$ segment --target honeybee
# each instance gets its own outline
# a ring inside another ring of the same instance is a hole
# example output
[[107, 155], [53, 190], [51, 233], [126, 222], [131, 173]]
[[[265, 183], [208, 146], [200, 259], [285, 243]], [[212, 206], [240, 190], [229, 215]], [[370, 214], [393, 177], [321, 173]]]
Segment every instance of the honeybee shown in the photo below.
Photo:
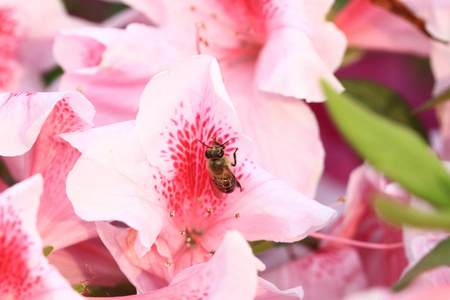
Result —
[[236, 153], [238, 149], [237, 147], [233, 154], [234, 162], [233, 164], [224, 154], [225, 145], [228, 141], [222, 144], [220, 143], [213, 137], [213, 144], [210, 146], [199, 140], [198, 141], [208, 148], [205, 152], [205, 155], [207, 159], [207, 163], [206, 164], [209, 175], [211, 187], [215, 196], [219, 199], [223, 199], [223, 193], [229, 194], [234, 191], [236, 186], [240, 187], [240, 191], [242, 191], [242, 187], [231, 170], [230, 170], [229, 166], [236, 166]]

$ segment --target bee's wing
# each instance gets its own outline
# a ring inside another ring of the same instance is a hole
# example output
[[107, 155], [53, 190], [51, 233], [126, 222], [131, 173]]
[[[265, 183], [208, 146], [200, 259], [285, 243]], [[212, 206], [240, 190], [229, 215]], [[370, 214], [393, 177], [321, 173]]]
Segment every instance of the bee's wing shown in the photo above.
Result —
[[211, 188], [214, 194], [218, 199], [222, 199], [223, 198], [223, 194], [219, 188], [216, 185], [211, 174], [209, 174], [209, 177]]

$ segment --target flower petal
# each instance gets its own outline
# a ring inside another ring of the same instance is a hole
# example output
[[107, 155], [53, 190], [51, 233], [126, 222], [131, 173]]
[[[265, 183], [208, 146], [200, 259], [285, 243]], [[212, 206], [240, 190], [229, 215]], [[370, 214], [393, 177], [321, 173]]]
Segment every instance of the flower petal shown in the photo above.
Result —
[[66, 100], [74, 112], [88, 121], [92, 119], [94, 112], [92, 105], [80, 94], [75, 92], [63, 92], [59, 93], [6, 93], [0, 94], [0, 118], [2, 121], [0, 124], [0, 155], [9, 156], [14, 156], [22, 154], [29, 150], [36, 140], [46, 119], [50, 114], [57, 103], [62, 100]]
[[81, 299], [60, 274], [46, 260], [42, 253], [42, 244], [36, 228], [36, 216], [39, 204], [39, 197], [43, 190], [43, 180], [41, 175], [36, 175], [18, 184], [0, 194], [0, 266], [2, 270], [2, 281], [0, 287], [0, 294], [6, 299]]
[[[128, 281], [119, 269], [114, 259], [98, 237], [84, 241], [63, 249], [52, 251], [47, 257], [50, 263], [57, 268], [62, 275], [69, 281], [72, 286], [88, 280], [87, 285], [113, 286]], [[93, 275], [93, 271], [95, 275], [95, 279], [89, 280]]]
[[388, 11], [375, 5], [368, 0], [355, 0], [349, 2], [337, 15], [335, 19], [336, 26], [344, 32], [348, 40], [349, 46], [360, 47], [364, 49], [400, 52], [405, 52], [423, 56], [429, 54], [430, 50], [430, 44], [427, 38], [421, 33], [411, 24], [405, 20], [392, 14]]
[[344, 247], [311, 253], [274, 268], [267, 270], [261, 274], [262, 277], [276, 284], [279, 288], [286, 289], [295, 287], [301, 285], [305, 294], [305, 299], [333, 299], [337, 300], [341, 299], [349, 293], [360, 290], [365, 288], [367, 284], [363, 266], [356, 250], [349, 247]]
[[[208, 144], [210, 137], [216, 137], [220, 141], [230, 140], [226, 147], [239, 145], [239, 152], [241, 156], [246, 157], [251, 149], [251, 142], [241, 132], [241, 128], [234, 109], [223, 84], [218, 64], [214, 58], [203, 55], [177, 61], [169, 71], [160, 74], [152, 79], [145, 89], [141, 99], [140, 109], [137, 117], [136, 124], [142, 145], [146, 153], [148, 161], [162, 170], [164, 176], [172, 177], [164, 171], [171, 168], [172, 161], [164, 153], [173, 153], [171, 144], [175, 141], [179, 143], [192, 143], [201, 146], [197, 138]], [[232, 149], [225, 151], [231, 153]], [[173, 88], [175, 84], [177, 88]]]
[[57, 60], [65, 71], [59, 89], [64, 90], [71, 90], [76, 89], [82, 91], [96, 107], [97, 111], [95, 121], [96, 125], [102, 125], [134, 119], [138, 110], [140, 96], [145, 86], [153, 75], [167, 68], [172, 60], [179, 55], [179, 50], [164, 37], [162, 32], [153, 27], [137, 24], [130, 24], [126, 29], [98, 28], [87, 28], [62, 31], [56, 38], [54, 49]]
[[[182, 224], [188, 222], [193, 222], [208, 209], [220, 209], [226, 204], [215, 197], [212, 192], [209, 179], [210, 175], [206, 167], [205, 148], [199, 141], [211, 145], [211, 138], [215, 137], [221, 143], [226, 143], [225, 152], [226, 156], [231, 159], [233, 151], [238, 149], [237, 155], [241, 161], [248, 155], [252, 146], [251, 141], [243, 134], [233, 107], [226, 93], [217, 63], [212, 57], [204, 55], [178, 60], [169, 71], [160, 74], [152, 79], [144, 91], [141, 101], [141, 105], [136, 122], [141, 143], [150, 164], [159, 169], [163, 182], [159, 184], [161, 197], [169, 200], [168, 211], [173, 210]], [[192, 203], [196, 203], [196, 209], [192, 208]]]
[[[136, 288], [138, 293], [144, 293], [165, 287], [169, 283], [165, 279], [157, 276], [149, 272], [144, 268], [148, 265], [151, 265], [153, 269], [159, 269], [158, 273], [162, 274], [168, 269], [161, 261], [161, 265], [156, 265], [158, 261], [154, 257], [148, 258], [149, 255], [153, 255], [156, 251], [149, 251], [140, 261], [136, 254], [136, 245], [139, 241], [135, 238], [133, 241], [132, 236], [136, 237], [137, 233], [135, 230], [122, 226], [110, 224], [106, 222], [96, 222], [99, 235], [105, 245], [117, 263], [122, 272], [127, 278]], [[136, 263], [138, 260], [139, 264]]]
[[285, 28], [273, 33], [261, 51], [258, 62], [256, 72], [256, 79], [259, 87], [262, 91], [276, 93], [285, 96], [289, 96], [301, 99], [305, 99], [309, 102], [320, 102], [325, 100], [325, 96], [320, 87], [320, 79], [324, 79], [332, 85], [335, 90], [343, 92], [343, 88], [339, 82], [318, 55], [311, 41], [306, 34], [298, 30]]
[[228, 205], [222, 216], [224, 221], [216, 225], [219, 231], [225, 228], [234, 228], [243, 234], [247, 240], [269, 240], [279, 242], [291, 242], [301, 240], [309, 234], [324, 227], [332, 220], [336, 213], [334, 210], [307, 197], [278, 180], [252, 162], [245, 161], [235, 172], [243, 187], [242, 195], [238, 192], [229, 195], [227, 199]]
[[308, 196], [313, 197], [323, 168], [324, 152], [316, 118], [306, 103], [291, 98], [287, 98], [259, 91], [253, 82], [254, 63], [247, 63], [234, 68], [225, 68], [223, 73], [226, 86], [237, 112], [244, 131], [254, 141], [255, 146], [250, 155], [250, 159], [268, 171], [276, 177]]
[[139, 236], [144, 246], [148, 248], [152, 245], [163, 225], [165, 204], [157, 201], [158, 196], [153, 185], [148, 186], [157, 179], [153, 177], [158, 175], [155, 170], [148, 165], [143, 151], [139, 146], [137, 131], [126, 122], [115, 126], [102, 128], [104, 134], [87, 145], [84, 152], [69, 174], [67, 182], [67, 193], [74, 207], [76, 213], [82, 218], [89, 221], [100, 220], [115, 220], [122, 221], [140, 232]]
[[260, 277], [258, 279], [258, 289], [257, 294], [255, 298], [256, 300], [261, 299], [272, 300], [295, 299], [303, 299], [304, 294], [303, 290], [301, 286], [296, 287], [286, 290], [282, 291], [277, 288], [274, 284]]
[[9, 127], [0, 133], [0, 139], [12, 138], [12, 142], [6, 142], [0, 146], [0, 150], [10, 155], [22, 154], [22, 150], [29, 150], [34, 143], [34, 151], [28, 155], [32, 159], [33, 163], [31, 174], [42, 173], [45, 183], [38, 214], [37, 226], [46, 246], [50, 245], [56, 248], [60, 248], [78, 242], [96, 234], [95, 227], [80, 220], [74, 213], [65, 191], [65, 183], [67, 175], [80, 154], [66, 142], [59, 138], [58, 134], [84, 129], [90, 127], [94, 111], [92, 105], [80, 94], [75, 92], [63, 93], [9, 94], [3, 94], [5, 100], [0, 108], [0, 113], [5, 117], [6, 121], [3, 126]]

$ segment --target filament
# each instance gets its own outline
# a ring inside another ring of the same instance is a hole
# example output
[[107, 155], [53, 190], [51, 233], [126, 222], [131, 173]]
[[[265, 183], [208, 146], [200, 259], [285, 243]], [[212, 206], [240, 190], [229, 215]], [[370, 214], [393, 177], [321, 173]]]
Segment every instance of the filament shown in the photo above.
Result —
[[350, 245], [362, 248], [372, 249], [385, 250], [398, 249], [403, 247], [404, 246], [403, 242], [393, 243], [388, 244], [382, 243], [373, 243], [369, 242], [357, 241], [352, 239], [334, 236], [329, 235], [321, 233], [315, 232], [308, 235], [311, 237], [324, 240], [327, 240], [348, 245]]

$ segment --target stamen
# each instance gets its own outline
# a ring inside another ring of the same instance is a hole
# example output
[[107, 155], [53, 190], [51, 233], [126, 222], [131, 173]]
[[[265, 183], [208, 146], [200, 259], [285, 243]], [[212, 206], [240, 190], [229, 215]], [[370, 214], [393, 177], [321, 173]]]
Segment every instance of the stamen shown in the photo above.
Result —
[[403, 248], [404, 245], [403, 242], [393, 243], [389, 244], [377, 243], [366, 242], [353, 240], [352, 239], [334, 236], [329, 235], [321, 233], [315, 232], [308, 235], [311, 237], [324, 240], [327, 240], [344, 244], [363, 248], [372, 249], [386, 250]]
[[234, 219], [239, 219], [240, 217], [240, 213], [236, 213], [234, 216], [230, 217], [226, 217], [222, 219], [215, 220], [214, 222], [209, 224], [208, 227], [212, 228], [218, 224], [220, 224], [220, 223]]
[[208, 215], [212, 213], [214, 211], [210, 208], [209, 208], [207, 209], [206, 210], [206, 211]]
[[336, 199], [336, 202], [330, 205], [329, 206], [329, 207], [334, 208], [338, 206], [346, 201], [346, 197], [342, 196], [344, 197], [340, 197], [337, 201]]
[[187, 233], [185, 232], [187, 231], [184, 230], [180, 231], [181, 236], [182, 235], [185, 235]]
[[171, 266], [170, 262], [166, 262], [164, 263], [165, 267], [170, 267]]
[[175, 211], [171, 210], [173, 211], [170, 211], [170, 215], [169, 213], [170, 217], [174, 217], [175, 215]]
[[216, 251], [217, 250], [214, 249], [210, 250], [210, 254], [214, 255]]

